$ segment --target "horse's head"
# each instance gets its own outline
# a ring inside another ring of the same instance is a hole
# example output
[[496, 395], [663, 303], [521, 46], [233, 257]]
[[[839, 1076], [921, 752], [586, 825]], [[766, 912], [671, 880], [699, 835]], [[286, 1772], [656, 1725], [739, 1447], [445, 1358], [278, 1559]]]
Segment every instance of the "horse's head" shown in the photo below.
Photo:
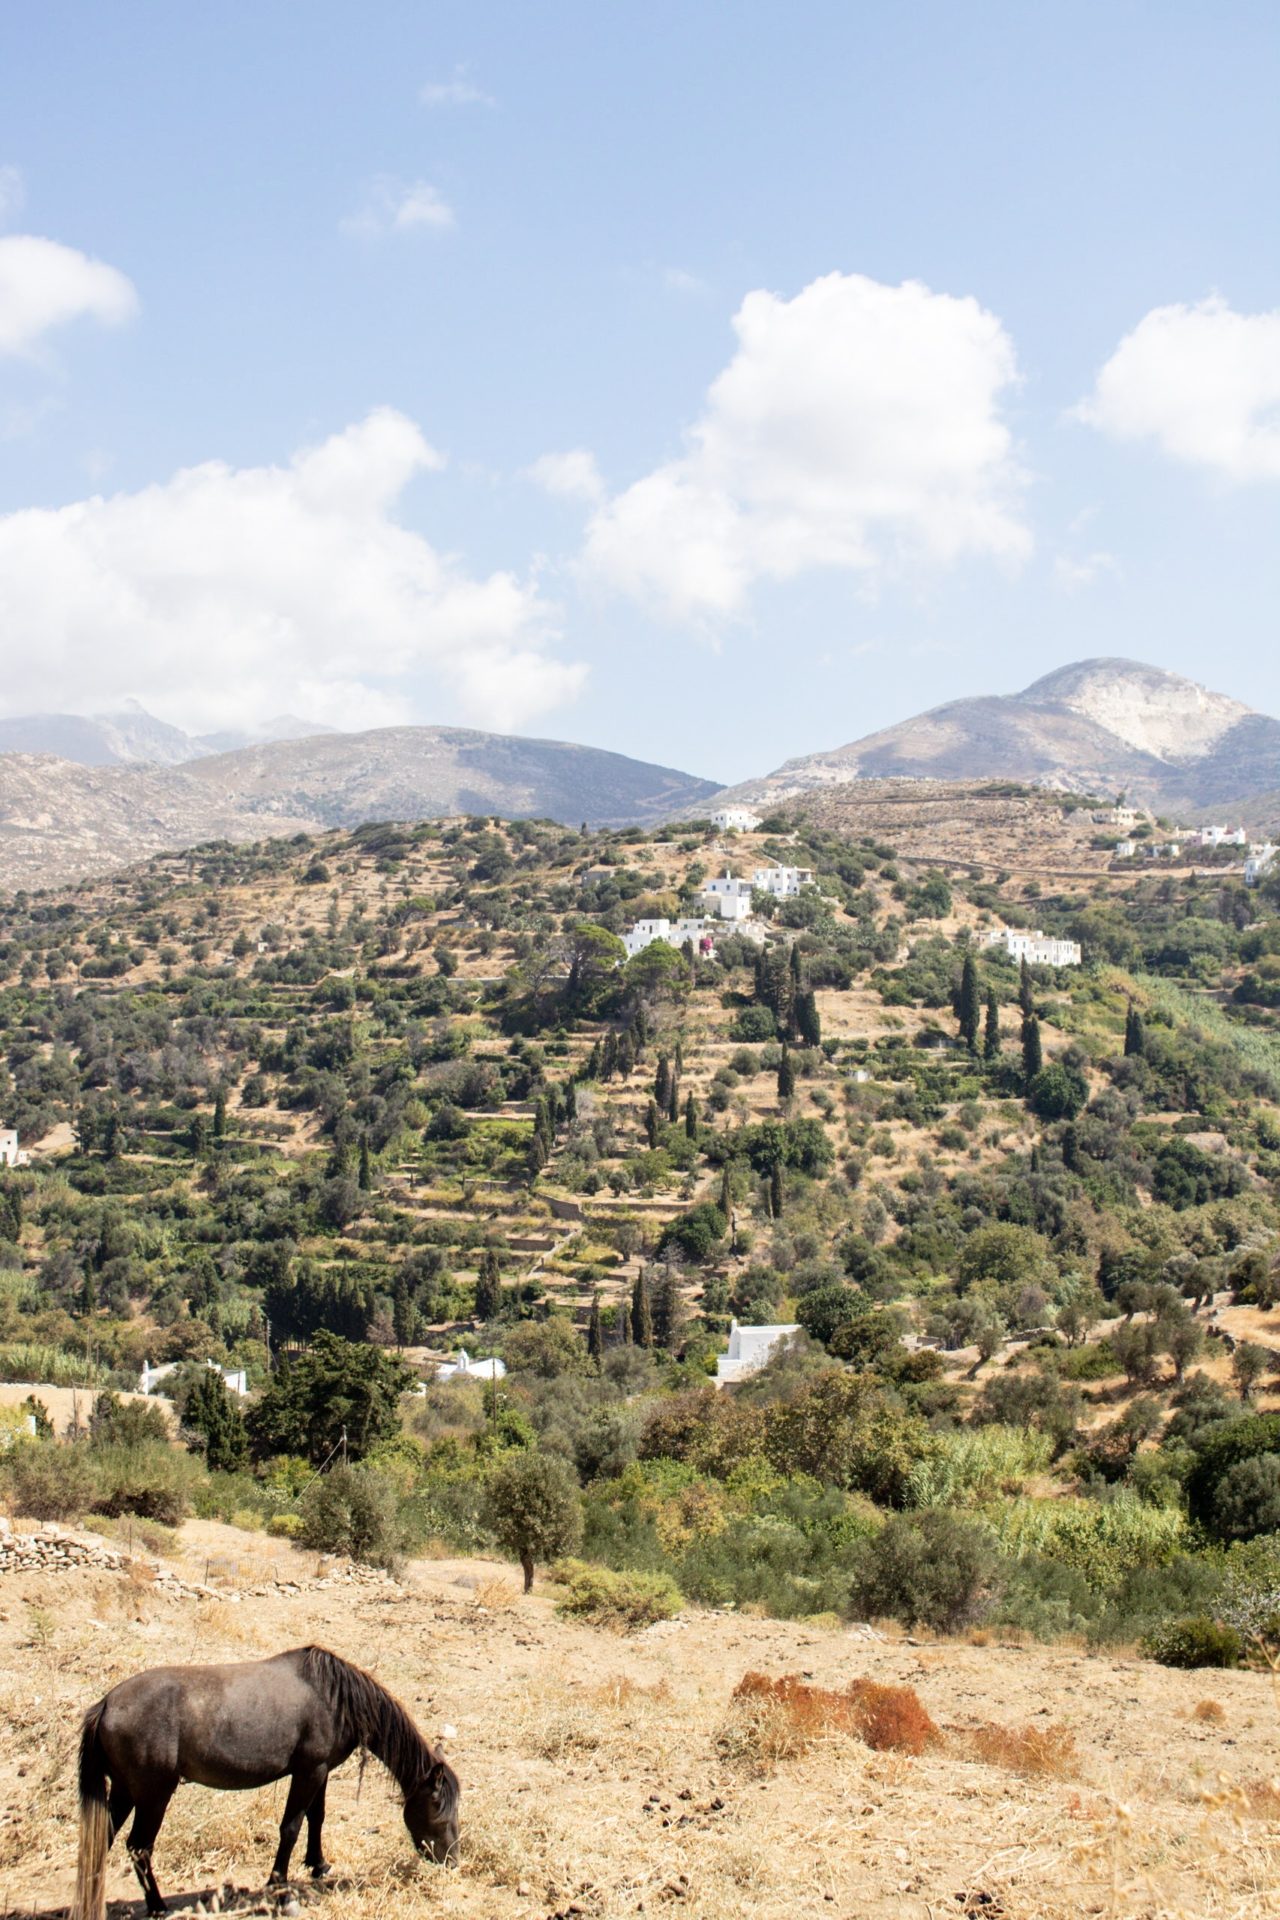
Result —
[[457, 1776], [445, 1760], [437, 1754], [429, 1771], [418, 1786], [407, 1796], [404, 1806], [404, 1820], [417, 1850], [439, 1864], [456, 1864], [458, 1850], [460, 1785]]

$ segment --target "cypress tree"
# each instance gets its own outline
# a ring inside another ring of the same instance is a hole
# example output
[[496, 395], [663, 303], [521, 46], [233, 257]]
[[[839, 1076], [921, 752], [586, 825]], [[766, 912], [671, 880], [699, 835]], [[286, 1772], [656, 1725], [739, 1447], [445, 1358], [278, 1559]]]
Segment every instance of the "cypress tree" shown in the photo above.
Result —
[[680, 1114], [679, 1082], [676, 1075], [673, 1070], [670, 1081], [666, 1113], [668, 1121], [674, 1126], [678, 1121]]
[[599, 1291], [593, 1294], [588, 1326], [587, 1343], [589, 1355], [598, 1361], [603, 1353], [603, 1332]]
[[818, 1047], [821, 1043], [821, 1023], [815, 993], [810, 989], [806, 989], [797, 996], [795, 1007], [797, 1029], [801, 1040], [807, 1047]]
[[226, 1128], [226, 1099], [225, 1090], [219, 1087], [215, 1099], [213, 1122], [213, 1137], [219, 1141], [225, 1136]]
[[1001, 1047], [1000, 1025], [998, 1001], [994, 989], [990, 989], [987, 994], [984, 1039], [984, 1058], [990, 1062], [999, 1058]]
[[1028, 1085], [1042, 1069], [1043, 1059], [1040, 1030], [1038, 1021], [1033, 1014], [1024, 1020], [1022, 1030], [1022, 1058], [1024, 1082]]
[[647, 1104], [644, 1123], [645, 1134], [650, 1149], [656, 1149], [658, 1144], [660, 1120], [659, 1111], [655, 1100], [651, 1097]]
[[1020, 963], [1019, 988], [1019, 1006], [1024, 1019], [1030, 1019], [1034, 1013], [1034, 1003], [1030, 970], [1025, 954]]
[[563, 1102], [564, 1116], [566, 1123], [573, 1123], [577, 1116], [576, 1084], [571, 1078], [565, 1085], [563, 1095]]
[[730, 1219], [732, 1212], [732, 1183], [730, 1166], [727, 1161], [722, 1170], [719, 1199], [719, 1206], [726, 1219]]
[[671, 1077], [669, 1063], [665, 1053], [660, 1055], [655, 1076], [653, 1095], [655, 1101], [659, 1108], [665, 1111], [669, 1102]]
[[654, 1291], [653, 1304], [653, 1322], [654, 1344], [669, 1351], [676, 1345], [684, 1320], [684, 1303], [676, 1273], [669, 1267], [662, 1271]]
[[411, 1343], [416, 1319], [411, 1292], [402, 1272], [396, 1279], [393, 1298], [393, 1327], [397, 1347], [403, 1347]]
[[777, 1076], [777, 1089], [779, 1101], [784, 1103], [793, 1097], [795, 1085], [795, 1072], [788, 1047], [784, 1041]]
[[683, 1074], [684, 1068], [684, 1060], [681, 1039], [677, 1035], [673, 1058], [673, 1072], [676, 1078], [680, 1078]]
[[588, 1061], [585, 1076], [588, 1081], [598, 1081], [602, 1077], [603, 1051], [600, 1039], [598, 1037], [594, 1043]]
[[207, 1152], [209, 1133], [209, 1123], [203, 1112], [197, 1112], [193, 1117], [190, 1129], [190, 1143], [193, 1157], [200, 1160]]
[[501, 1271], [499, 1257], [495, 1248], [487, 1247], [482, 1250], [475, 1292], [475, 1315], [479, 1321], [489, 1321], [496, 1317], [499, 1309], [501, 1296]]
[[633, 1344], [633, 1335], [630, 1303], [625, 1299], [620, 1303], [618, 1319], [619, 1344], [629, 1346]]
[[1124, 1053], [1126, 1057], [1141, 1057], [1145, 1052], [1145, 1031], [1142, 1016], [1134, 1004], [1130, 1002], [1127, 1010], [1124, 1045]]
[[621, 1035], [617, 1045], [617, 1065], [619, 1073], [625, 1078], [631, 1074], [636, 1062], [636, 1045], [629, 1029]]
[[654, 1342], [649, 1283], [646, 1269], [641, 1268], [634, 1282], [631, 1312], [632, 1337], [636, 1345], [651, 1350]]
[[964, 959], [958, 997], [957, 1013], [960, 1036], [970, 1053], [977, 1055], [981, 1012], [981, 1003], [976, 965], [972, 954], [967, 953]]
[[358, 1183], [361, 1190], [367, 1192], [371, 1191], [373, 1186], [373, 1179], [369, 1146], [367, 1136], [362, 1135], [360, 1143]]
[[770, 1213], [775, 1220], [781, 1218], [784, 1210], [784, 1187], [781, 1161], [776, 1161], [772, 1169], [770, 1179]]
[[697, 1103], [694, 1095], [691, 1091], [686, 1098], [684, 1113], [684, 1125], [687, 1138], [695, 1142], [698, 1134], [698, 1112]]
[[234, 1472], [244, 1469], [248, 1455], [247, 1434], [242, 1416], [229, 1395], [221, 1371], [214, 1368], [204, 1369], [189, 1394], [183, 1416], [183, 1424], [204, 1437], [206, 1465], [212, 1471]]
[[759, 1003], [768, 1004], [768, 979], [764, 949], [758, 947], [754, 960], [754, 999]]
[[611, 1081], [617, 1071], [617, 1036], [611, 1029], [605, 1039], [599, 1075], [605, 1082]]
[[1064, 1129], [1061, 1142], [1063, 1164], [1066, 1169], [1074, 1172], [1079, 1170], [1079, 1151], [1077, 1130], [1074, 1124], [1068, 1124]]
[[793, 941], [789, 950], [789, 969], [793, 986], [793, 992], [797, 993], [802, 990], [804, 982], [803, 962], [798, 943]]

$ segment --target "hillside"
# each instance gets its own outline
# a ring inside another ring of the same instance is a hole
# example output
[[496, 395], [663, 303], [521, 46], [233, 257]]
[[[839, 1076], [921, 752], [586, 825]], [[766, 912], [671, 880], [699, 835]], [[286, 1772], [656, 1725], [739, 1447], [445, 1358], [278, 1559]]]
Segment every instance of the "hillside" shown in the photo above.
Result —
[[[935, 1920], [943, 1913], [1066, 1920], [1084, 1912], [1232, 1920], [1273, 1912], [1278, 1884], [1273, 1788], [1276, 1711], [1267, 1675], [1176, 1673], [1129, 1659], [1029, 1647], [1016, 1636], [989, 1636], [989, 1643], [862, 1638], [830, 1628], [695, 1611], [626, 1639], [556, 1617], [549, 1593], [520, 1597], [506, 1569], [477, 1559], [422, 1563], [404, 1586], [314, 1586], [315, 1557], [206, 1523], [188, 1523], [170, 1563], [180, 1575], [232, 1594], [267, 1581], [269, 1593], [250, 1602], [168, 1600], [145, 1574], [55, 1573], [0, 1576], [0, 1656], [9, 1725], [0, 1778], [7, 1815], [0, 1844], [0, 1911], [44, 1915], [62, 1909], [73, 1885], [72, 1745], [80, 1711], [123, 1675], [165, 1661], [246, 1660], [314, 1639], [373, 1669], [431, 1735], [450, 1723], [449, 1755], [462, 1780], [462, 1868], [449, 1876], [412, 1859], [393, 1794], [380, 1769], [350, 1762], [331, 1780], [325, 1835], [337, 1875], [320, 1897], [303, 1877], [300, 1900], [336, 1920], [457, 1914], [461, 1920], [619, 1920], [643, 1910], [717, 1920], [812, 1920], [835, 1912], [880, 1920]], [[917, 1757], [831, 1737], [789, 1758], [746, 1755], [730, 1692], [749, 1669], [840, 1688], [858, 1676], [915, 1689], [944, 1740]], [[279, 1789], [234, 1796], [180, 1787], [155, 1850], [159, 1884], [177, 1908], [218, 1895], [224, 1911], [258, 1911], [279, 1817]], [[118, 1845], [107, 1882], [113, 1915], [135, 1911], [136, 1884]]]
[[347, 734], [321, 733], [187, 758], [184, 765], [86, 764], [34, 754], [0, 753], [0, 889], [54, 885], [120, 867], [155, 852], [223, 839], [236, 843], [376, 819], [419, 819], [478, 812], [610, 827], [700, 808], [716, 790], [713, 783], [619, 755], [560, 742], [531, 740], [451, 728], [412, 727]]
[[174, 767], [206, 755], [273, 740], [298, 738], [332, 731], [328, 728], [282, 714], [247, 733], [197, 737], [148, 713], [136, 700], [126, 700], [116, 711], [93, 715], [49, 713], [0, 717], [0, 754], [48, 755], [84, 766], [135, 764]]
[[[1016, 695], [976, 697], [955, 701], [836, 749], [791, 760], [772, 774], [729, 790], [731, 800], [767, 806], [854, 780], [904, 778], [938, 781], [1011, 780], [1111, 796], [1121, 792], [1149, 807], [1198, 816], [1209, 810], [1239, 812], [1280, 785], [1280, 722], [1172, 673], [1131, 661], [1096, 658], [1061, 668]], [[1280, 818], [1270, 801], [1255, 824], [1274, 827]]]

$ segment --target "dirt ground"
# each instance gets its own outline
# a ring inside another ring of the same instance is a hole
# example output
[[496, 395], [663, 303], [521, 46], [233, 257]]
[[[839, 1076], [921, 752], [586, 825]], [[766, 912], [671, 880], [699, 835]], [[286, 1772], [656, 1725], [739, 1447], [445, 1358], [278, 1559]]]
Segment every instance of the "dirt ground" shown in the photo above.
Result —
[[[1278, 1746], [1280, 1706], [1267, 1674], [1172, 1672], [1134, 1659], [1088, 1657], [1074, 1650], [858, 1637], [855, 1632], [693, 1610], [628, 1639], [556, 1619], [551, 1592], [520, 1596], [511, 1570], [483, 1561], [418, 1562], [401, 1586], [308, 1588], [317, 1564], [289, 1546], [205, 1523], [187, 1528], [175, 1571], [232, 1585], [293, 1579], [301, 1586], [237, 1604], [164, 1599], [148, 1578], [96, 1572], [4, 1575], [0, 1586], [0, 1915], [60, 1914], [72, 1893], [75, 1840], [73, 1753], [80, 1711], [124, 1675], [160, 1662], [245, 1660], [315, 1640], [371, 1668], [433, 1737], [450, 1724], [449, 1753], [463, 1780], [463, 1865], [451, 1873], [413, 1857], [387, 1777], [349, 1762], [330, 1787], [326, 1843], [339, 1877], [322, 1890], [299, 1886], [304, 1909], [332, 1920], [456, 1915], [461, 1920], [606, 1920], [636, 1914], [922, 1920], [969, 1913], [1007, 1920], [1089, 1914], [1142, 1917], [1280, 1915]], [[835, 1738], [772, 1766], [722, 1747], [734, 1684], [750, 1669], [841, 1687], [858, 1676], [915, 1687], [945, 1739], [918, 1759]], [[162, 1890], [188, 1909], [231, 1882], [223, 1907], [257, 1905], [273, 1851], [283, 1789], [233, 1796], [184, 1786], [172, 1805], [155, 1855]], [[1027, 1776], [974, 1758], [968, 1733], [991, 1721], [1006, 1727], [1063, 1728], [1075, 1739], [1060, 1775]], [[140, 1914], [136, 1885], [117, 1849], [109, 1880], [112, 1916]]]

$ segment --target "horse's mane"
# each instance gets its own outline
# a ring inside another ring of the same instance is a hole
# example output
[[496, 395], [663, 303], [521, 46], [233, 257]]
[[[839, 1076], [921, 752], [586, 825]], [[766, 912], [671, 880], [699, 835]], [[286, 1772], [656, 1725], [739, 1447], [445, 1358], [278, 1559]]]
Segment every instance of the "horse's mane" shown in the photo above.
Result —
[[447, 1794], [451, 1784], [456, 1792], [456, 1777], [429, 1745], [399, 1702], [367, 1672], [320, 1646], [302, 1648], [301, 1672], [334, 1712], [342, 1736], [373, 1754], [391, 1773], [407, 1798], [438, 1768]]

